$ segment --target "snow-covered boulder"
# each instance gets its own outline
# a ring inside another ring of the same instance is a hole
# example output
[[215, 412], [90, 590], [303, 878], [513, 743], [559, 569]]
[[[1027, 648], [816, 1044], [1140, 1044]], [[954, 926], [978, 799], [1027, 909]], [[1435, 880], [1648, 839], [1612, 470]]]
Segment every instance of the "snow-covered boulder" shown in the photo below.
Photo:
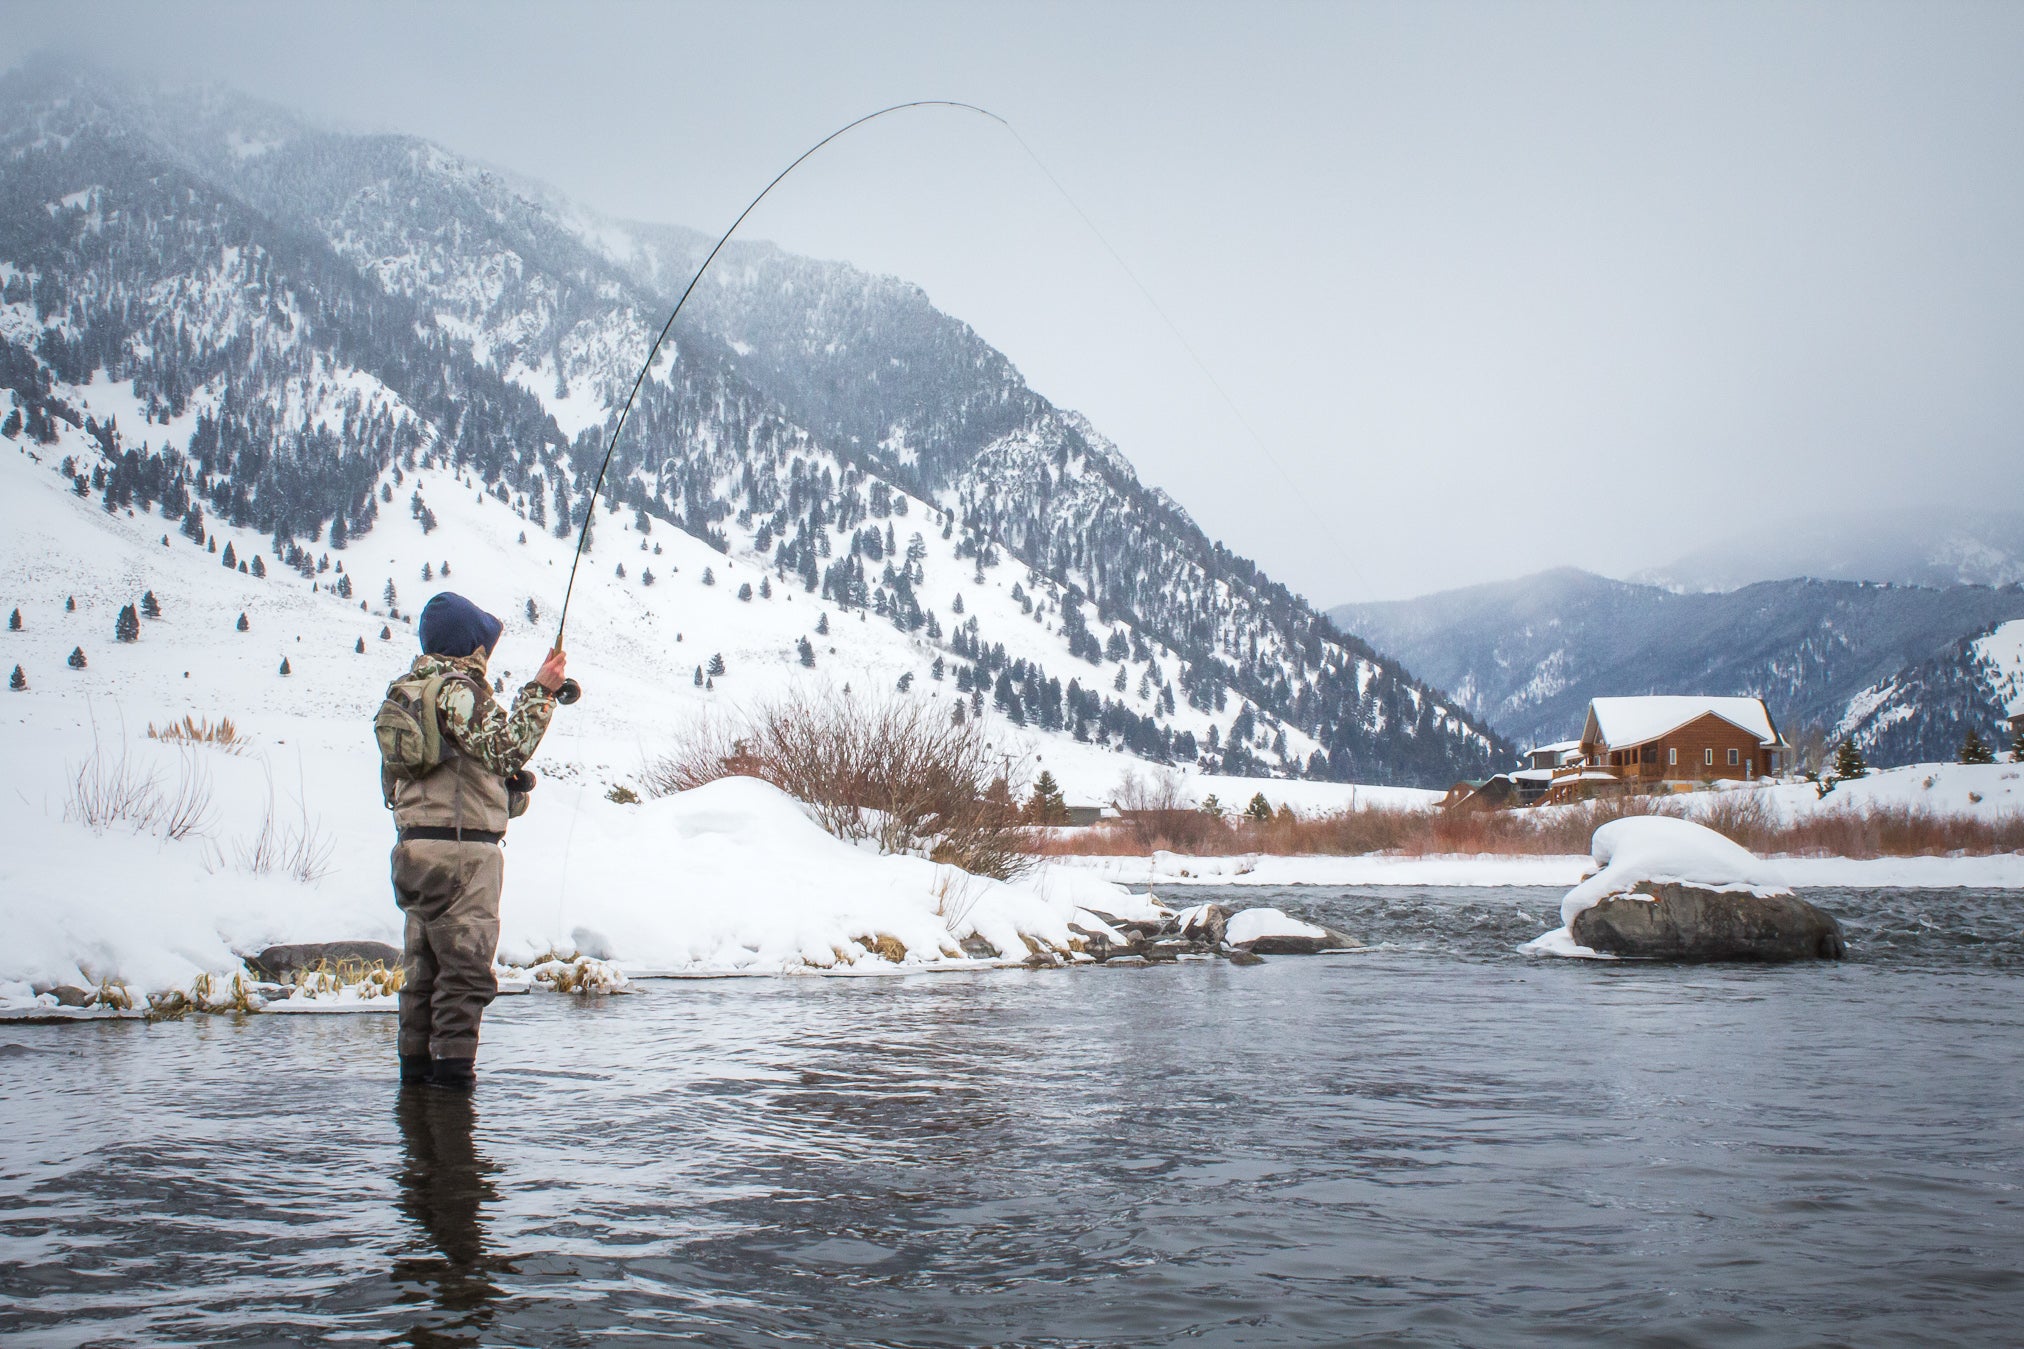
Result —
[[1254, 955], [1313, 954], [1331, 950], [1355, 949], [1360, 945], [1354, 938], [1329, 928], [1305, 922], [1272, 907], [1242, 911], [1230, 917], [1224, 925], [1224, 940], [1231, 946]]
[[1712, 830], [1684, 819], [1649, 816], [1620, 819], [1597, 829], [1590, 849], [1599, 869], [1568, 893], [1562, 904], [1563, 927], [1528, 944], [1525, 951], [1540, 954], [1620, 956], [1679, 961], [1780, 961], [1842, 958], [1846, 945], [1834, 917], [1794, 895], [1777, 868]]

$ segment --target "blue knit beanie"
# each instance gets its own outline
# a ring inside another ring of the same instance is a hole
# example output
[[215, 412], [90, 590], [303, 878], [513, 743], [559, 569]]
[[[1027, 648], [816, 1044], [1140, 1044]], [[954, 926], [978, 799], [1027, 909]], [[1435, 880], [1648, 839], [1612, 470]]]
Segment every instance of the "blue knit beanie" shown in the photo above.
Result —
[[503, 622], [454, 592], [439, 592], [430, 598], [423, 608], [419, 619], [418, 634], [423, 653], [451, 657], [466, 657], [481, 649], [488, 652], [495, 646], [503, 631]]

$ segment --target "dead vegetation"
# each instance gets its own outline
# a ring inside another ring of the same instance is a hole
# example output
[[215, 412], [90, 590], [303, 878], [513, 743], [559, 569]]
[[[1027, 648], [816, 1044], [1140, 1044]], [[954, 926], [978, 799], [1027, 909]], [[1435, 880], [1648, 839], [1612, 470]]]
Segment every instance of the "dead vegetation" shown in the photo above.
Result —
[[1690, 817], [1760, 854], [1864, 858], [2024, 851], [2024, 813], [1997, 817], [1948, 813], [1916, 806], [1849, 806], [1810, 811], [1787, 819], [1759, 792], [1731, 792], [1693, 800], [1644, 796], [1599, 799], [1574, 805], [1520, 810], [1447, 811], [1437, 807], [1370, 807], [1301, 817], [1283, 808], [1269, 821], [1233, 818], [1157, 803], [1136, 810], [1120, 796], [1123, 819], [1091, 829], [1030, 832], [1027, 845], [1038, 855], [1144, 855], [1156, 849], [1203, 856], [1257, 853], [1282, 855], [1445, 854], [1547, 855], [1586, 854], [1597, 827], [1632, 814]]
[[172, 720], [159, 729], [151, 722], [146, 729], [147, 737], [164, 743], [212, 748], [233, 754], [242, 753], [250, 742], [236, 727], [229, 717], [221, 717], [214, 723], [207, 718], [200, 720], [186, 714], [180, 722]]
[[872, 841], [882, 852], [923, 856], [981, 875], [1004, 879], [1022, 871], [1031, 861], [1009, 777], [1016, 766], [1001, 763], [986, 744], [979, 723], [952, 724], [938, 702], [907, 699], [878, 700], [799, 691], [760, 705], [735, 724], [719, 721], [698, 726], [673, 753], [648, 766], [643, 776], [650, 795], [663, 796], [732, 775], [757, 776], [809, 805], [825, 831], [848, 842]]
[[108, 755], [94, 734], [93, 749], [72, 774], [63, 817], [98, 831], [121, 825], [138, 834], [153, 834], [172, 841], [208, 831], [211, 808], [211, 782], [203, 766], [187, 753], [180, 758], [174, 786], [165, 785], [160, 772], [137, 765], [122, 746], [117, 756]]

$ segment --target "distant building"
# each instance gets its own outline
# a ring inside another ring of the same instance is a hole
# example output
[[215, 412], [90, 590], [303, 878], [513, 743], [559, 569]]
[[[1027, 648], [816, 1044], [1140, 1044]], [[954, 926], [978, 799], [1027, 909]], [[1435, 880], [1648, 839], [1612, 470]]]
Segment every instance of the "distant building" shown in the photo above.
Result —
[[1579, 762], [1582, 751], [1581, 741], [1562, 741], [1533, 748], [1524, 753], [1527, 766], [1510, 774], [1515, 790], [1517, 804], [1528, 805], [1536, 803], [1550, 790], [1554, 780], [1568, 766]]
[[1569, 800], [1607, 790], [1661, 791], [1725, 780], [1746, 781], [1777, 773], [1781, 757], [1790, 749], [1760, 698], [1685, 695], [1594, 698], [1589, 707], [1576, 758], [1560, 765], [1549, 791], [1552, 800]]

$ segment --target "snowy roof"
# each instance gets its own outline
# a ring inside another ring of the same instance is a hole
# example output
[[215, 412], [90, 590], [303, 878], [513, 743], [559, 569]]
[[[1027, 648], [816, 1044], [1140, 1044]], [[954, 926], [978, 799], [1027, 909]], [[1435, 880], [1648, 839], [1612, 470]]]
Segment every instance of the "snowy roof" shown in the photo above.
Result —
[[1514, 771], [1509, 775], [1514, 782], [1550, 782], [1557, 776], [1554, 769], [1526, 769]]
[[1684, 695], [1648, 695], [1628, 697], [1597, 697], [1590, 704], [1589, 726], [1602, 743], [1615, 747], [1638, 745], [1658, 738], [1710, 713], [1757, 737], [1767, 747], [1781, 743], [1762, 699], [1751, 697]]
[[1582, 747], [1580, 740], [1569, 740], [1537, 746], [1525, 752], [1527, 757], [1545, 753], [1563, 754], [1578, 750]]

